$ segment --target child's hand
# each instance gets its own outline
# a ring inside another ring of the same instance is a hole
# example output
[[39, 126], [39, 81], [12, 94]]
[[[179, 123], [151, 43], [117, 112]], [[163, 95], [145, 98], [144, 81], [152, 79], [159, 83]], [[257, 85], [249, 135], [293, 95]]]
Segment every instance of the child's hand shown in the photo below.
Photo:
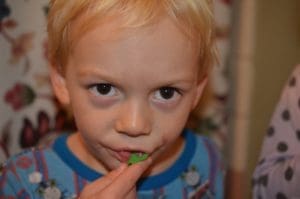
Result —
[[105, 176], [84, 187], [84, 188], [80, 195], [79, 199], [96, 199], [100, 198], [111, 199], [137, 199], [136, 192], [136, 183], [146, 169], [150, 166], [151, 162], [151, 158], [148, 159], [139, 163], [129, 166], [123, 164], [117, 169], [112, 171]]

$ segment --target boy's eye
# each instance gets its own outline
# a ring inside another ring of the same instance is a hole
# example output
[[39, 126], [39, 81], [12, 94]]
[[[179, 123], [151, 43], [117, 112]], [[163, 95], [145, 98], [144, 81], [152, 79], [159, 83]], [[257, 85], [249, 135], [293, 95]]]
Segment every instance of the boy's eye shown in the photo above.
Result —
[[161, 88], [157, 91], [155, 93], [155, 98], [161, 100], [169, 100], [176, 97], [179, 93], [176, 88], [170, 87], [163, 87]]
[[113, 96], [116, 94], [116, 90], [115, 87], [110, 84], [104, 83], [98, 83], [100, 84], [96, 84], [89, 86], [89, 90], [95, 95], [97, 96], [100, 95], [109, 96]]

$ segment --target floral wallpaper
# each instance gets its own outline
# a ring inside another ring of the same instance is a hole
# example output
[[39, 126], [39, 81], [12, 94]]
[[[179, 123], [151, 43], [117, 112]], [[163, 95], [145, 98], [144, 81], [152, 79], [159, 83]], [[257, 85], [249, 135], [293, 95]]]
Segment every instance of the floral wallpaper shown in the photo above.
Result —
[[[18, 152], [23, 148], [46, 142], [56, 135], [60, 133], [73, 130], [75, 126], [71, 116], [68, 111], [58, 104], [53, 95], [49, 82], [47, 67], [48, 62], [47, 57], [46, 21], [48, 0], [0, 0], [0, 113], [0, 162], [4, 161], [7, 157]], [[231, 4], [230, 0], [215, 0], [215, 9], [218, 27], [217, 32], [218, 39], [217, 44], [220, 51], [220, 64], [214, 68], [212, 75], [212, 80], [209, 92], [209, 100], [207, 100], [208, 108], [198, 112], [201, 118], [201, 122], [196, 124], [196, 128], [212, 136], [221, 148], [226, 137], [226, 110], [228, 94], [227, 67], [226, 63], [229, 46], [228, 36], [230, 27], [230, 22]]]
[[0, 62], [1, 66], [0, 81], [0, 108], [1, 112], [0, 117], [0, 162], [4, 160], [11, 155], [18, 152], [23, 148], [27, 147], [31, 147], [41, 142], [46, 142], [53, 135], [74, 129], [74, 124], [69, 114], [64, 108], [59, 106], [52, 93], [47, 72], [47, 45], [46, 30], [47, 0], [0, 0]]

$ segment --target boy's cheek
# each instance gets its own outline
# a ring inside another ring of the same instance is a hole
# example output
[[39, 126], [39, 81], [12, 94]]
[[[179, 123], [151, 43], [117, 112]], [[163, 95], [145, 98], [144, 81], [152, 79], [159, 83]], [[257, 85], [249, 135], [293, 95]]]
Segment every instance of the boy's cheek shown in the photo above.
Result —
[[[174, 133], [176, 131], [172, 131], [174, 132], [172, 133], [168, 133], [163, 136], [162, 136], [160, 144], [160, 148], [166, 148], [171, 145], [175, 143], [173, 142], [177, 142], [176, 141], [181, 134], [181, 132], [179, 132]], [[178, 129], [176, 130], [178, 131]]]

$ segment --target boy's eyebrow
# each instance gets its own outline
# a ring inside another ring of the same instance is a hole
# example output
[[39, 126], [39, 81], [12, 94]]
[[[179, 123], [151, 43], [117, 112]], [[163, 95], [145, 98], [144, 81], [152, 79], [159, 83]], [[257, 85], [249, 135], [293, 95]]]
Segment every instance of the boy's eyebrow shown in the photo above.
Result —
[[105, 80], [114, 82], [114, 78], [110, 75], [109, 75], [110, 73], [102, 71], [97, 70], [99, 69], [94, 69], [95, 68], [91, 69], [84, 69], [79, 71], [79, 76], [82, 77], [87, 77], [98, 78], [105, 79]]
[[[125, 74], [119, 74], [117, 78], [114, 78], [114, 75], [109, 75], [112, 73], [108, 72], [105, 72], [105, 71], [93, 68], [85, 69], [87, 68], [84, 69], [79, 71], [80, 78], [81, 77], [89, 77], [97, 79], [98, 78], [102, 79], [106, 81], [111, 82], [115, 84], [121, 84], [119, 80], [119, 79], [123, 79], [123, 75], [127, 75]], [[160, 81], [159, 79], [155, 79], [158, 81], [154, 84], [157, 84], [157, 87], [164, 86], [171, 86], [177, 84], [183, 84], [190, 85], [194, 83], [196, 81], [192, 79], [185, 77], [178, 77], [175, 73], [175, 76], [169, 78], [165, 78]]]

